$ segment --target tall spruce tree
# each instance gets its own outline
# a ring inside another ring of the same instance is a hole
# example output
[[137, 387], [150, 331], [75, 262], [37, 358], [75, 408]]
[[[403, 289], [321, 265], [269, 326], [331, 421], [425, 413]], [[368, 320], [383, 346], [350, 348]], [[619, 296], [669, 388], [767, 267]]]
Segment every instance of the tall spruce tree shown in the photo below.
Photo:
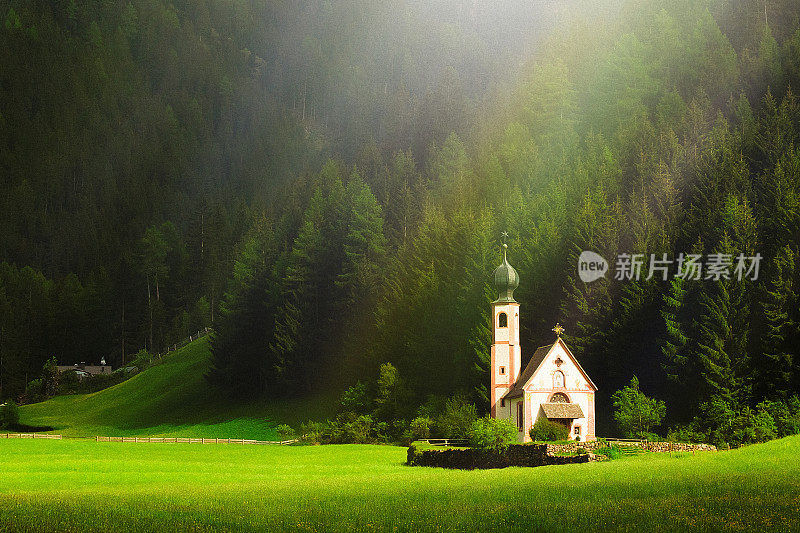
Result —
[[753, 363], [758, 373], [758, 391], [761, 396], [786, 399], [793, 394], [797, 364], [796, 348], [800, 343], [800, 324], [799, 320], [800, 301], [797, 290], [797, 272], [796, 268], [797, 254], [788, 244], [779, 251], [770, 264], [769, 280], [766, 285], [761, 305], [765, 323], [761, 340], [763, 352], [763, 357]]

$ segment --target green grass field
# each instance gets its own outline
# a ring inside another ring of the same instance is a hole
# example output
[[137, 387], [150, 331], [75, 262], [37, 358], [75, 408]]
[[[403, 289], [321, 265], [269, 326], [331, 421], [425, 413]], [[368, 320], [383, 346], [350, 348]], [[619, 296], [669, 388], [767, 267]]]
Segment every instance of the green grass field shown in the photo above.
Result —
[[105, 443], [81, 440], [46, 441], [0, 439], [0, 530], [160, 531], [165, 530], [296, 530], [313, 531], [392, 530], [573, 531], [583, 527], [591, 530], [800, 531], [800, 467], [796, 458], [800, 445], [800, 436], [727, 452], [674, 455], [650, 454], [590, 464], [478, 471], [458, 471], [404, 466], [405, 448], [356, 445], [321, 447]]
[[208, 339], [200, 339], [167, 356], [163, 363], [146, 370], [123, 383], [93, 394], [60, 396], [44, 402], [21, 407], [21, 422], [30, 425], [53, 426], [55, 433], [70, 436], [170, 436], [236, 438], [271, 440], [276, 438], [274, 428], [281, 423], [289, 423], [295, 427], [309, 419], [323, 419], [333, 415], [339, 390], [301, 399], [250, 403], [233, 403], [216, 395], [206, 384], [203, 377], [209, 365]]
[[[452, 471], [404, 466], [406, 449], [388, 446], [351, 446], [293, 447], [235, 445], [102, 443], [80, 439], [56, 441], [0, 439], [0, 531], [304, 530], [309, 531], [394, 530], [506, 530], [517, 531], [608, 530], [800, 531], [800, 440], [799, 436], [727, 452], [687, 454], [642, 454], [602, 463], [480, 471]], [[302, 400], [233, 404], [213, 395], [202, 381], [208, 365], [208, 344], [202, 339], [176, 352], [160, 364], [117, 386], [93, 394], [61, 397], [21, 408], [23, 423], [55, 426], [55, 433], [73, 436], [116, 435], [186, 436], [273, 439], [276, 424], [331, 416], [337, 392]]]

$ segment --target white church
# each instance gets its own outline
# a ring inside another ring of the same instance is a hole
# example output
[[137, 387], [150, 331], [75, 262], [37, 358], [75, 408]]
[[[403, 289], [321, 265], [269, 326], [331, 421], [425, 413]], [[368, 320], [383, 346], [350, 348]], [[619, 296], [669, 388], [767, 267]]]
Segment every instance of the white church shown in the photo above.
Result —
[[509, 418], [517, 425], [519, 442], [527, 442], [531, 440], [529, 433], [532, 426], [540, 416], [567, 426], [571, 440], [595, 441], [595, 393], [597, 388], [561, 338], [562, 328], [557, 324], [553, 330], [556, 334], [555, 342], [538, 348], [533, 354], [525, 368], [520, 373], [522, 356], [520, 344], [519, 314], [520, 306], [514, 299], [513, 292], [519, 285], [519, 278], [516, 270], [507, 261], [507, 245], [503, 243], [503, 263], [494, 271], [494, 282], [499, 294], [497, 299], [492, 303], [493, 333], [491, 352], [491, 376], [490, 401], [492, 418]]

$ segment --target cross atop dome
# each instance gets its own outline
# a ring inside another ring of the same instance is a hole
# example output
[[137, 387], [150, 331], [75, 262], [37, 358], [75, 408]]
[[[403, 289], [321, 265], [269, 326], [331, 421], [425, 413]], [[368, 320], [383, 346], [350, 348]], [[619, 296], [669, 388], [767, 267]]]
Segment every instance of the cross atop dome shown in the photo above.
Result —
[[508, 232], [504, 231], [501, 233], [503, 256], [503, 263], [495, 269], [494, 276], [495, 286], [498, 292], [498, 298], [494, 303], [509, 302], [515, 302], [513, 295], [513, 291], [519, 286], [519, 277], [515, 269], [509, 263], [507, 259], [507, 250], [508, 246], [505, 241], [508, 237]]

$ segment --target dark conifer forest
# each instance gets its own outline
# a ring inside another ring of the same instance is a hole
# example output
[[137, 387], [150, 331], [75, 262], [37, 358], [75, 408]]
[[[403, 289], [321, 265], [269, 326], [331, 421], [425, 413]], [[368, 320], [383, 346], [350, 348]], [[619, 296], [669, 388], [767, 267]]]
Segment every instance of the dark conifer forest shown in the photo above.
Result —
[[[212, 359], [207, 383], [233, 397], [279, 397], [374, 380], [382, 363], [391, 362], [404, 382], [410, 411], [430, 398], [461, 394], [487, 409], [492, 272], [500, 261], [500, 233], [509, 232], [509, 260], [519, 273], [523, 359], [554, 338], [553, 324], [565, 325], [564, 338], [598, 387], [598, 412], [610, 412], [611, 394], [637, 376], [643, 391], [667, 402], [667, 425], [713, 432], [738, 415], [800, 408], [800, 106], [800, 6], [795, 0], [643, 0], [547, 2], [412, 1], [146, 0], [0, 0], [0, 398], [19, 397], [53, 355], [61, 364], [105, 360], [122, 367], [142, 348], [155, 354], [201, 328], [212, 327]], [[621, 254], [762, 256], [758, 279], [603, 279], [585, 284], [578, 276], [578, 255], [589, 249], [610, 260]]]

